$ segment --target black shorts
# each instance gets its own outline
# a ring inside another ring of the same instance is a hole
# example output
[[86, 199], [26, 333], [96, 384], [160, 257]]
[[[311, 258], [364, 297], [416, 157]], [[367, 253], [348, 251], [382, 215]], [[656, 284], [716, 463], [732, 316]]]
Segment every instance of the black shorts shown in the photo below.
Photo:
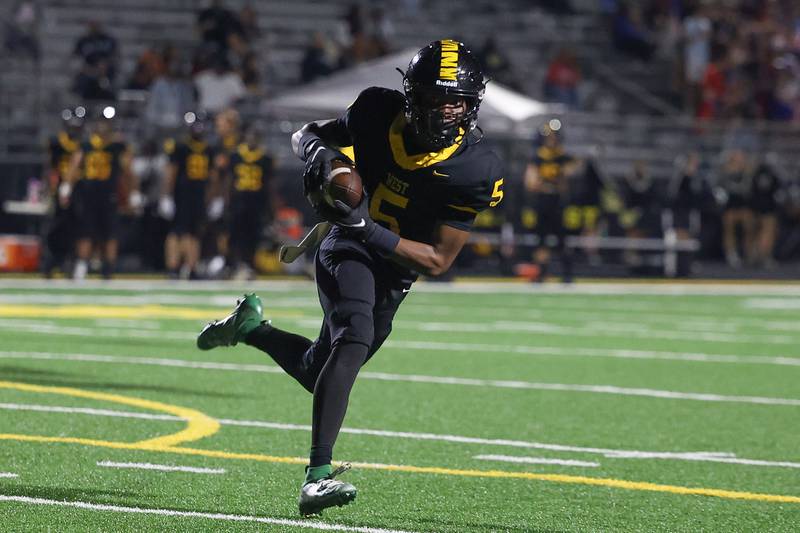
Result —
[[394, 315], [410, 289], [411, 281], [388, 274], [392, 269], [386, 265], [387, 261], [357, 242], [330, 234], [321, 245], [315, 256], [316, 281], [320, 303], [324, 312], [324, 319], [319, 336], [305, 354], [304, 359], [307, 368], [321, 370], [333, 348], [341, 341], [360, 343], [369, 347], [368, 360], [378, 350], [391, 332]]
[[175, 215], [170, 232], [177, 235], [185, 235], [200, 236], [205, 224], [206, 218], [205, 191], [201, 190], [195, 190], [179, 191], [175, 197]]
[[533, 198], [533, 206], [536, 212], [536, 225], [534, 229], [535, 233], [544, 239], [547, 235], [553, 235], [558, 237], [561, 242], [565, 233], [563, 217], [564, 210], [560, 195], [556, 193], [538, 193]]
[[76, 229], [75, 236], [79, 239], [91, 239], [95, 241], [109, 241], [117, 238], [117, 228], [118, 220], [116, 195], [101, 191], [85, 188], [80, 193], [76, 199], [75, 206]]
[[264, 213], [263, 202], [242, 201], [234, 201], [231, 206], [228, 216], [228, 227], [230, 243], [232, 247], [255, 248], [262, 235], [264, 224]]

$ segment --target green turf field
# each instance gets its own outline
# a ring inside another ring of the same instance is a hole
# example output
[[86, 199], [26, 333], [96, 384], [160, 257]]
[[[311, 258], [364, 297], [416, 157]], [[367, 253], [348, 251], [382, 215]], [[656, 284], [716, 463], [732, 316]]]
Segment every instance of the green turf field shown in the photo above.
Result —
[[[311, 397], [261, 353], [246, 346], [202, 352], [194, 348], [195, 335], [207, 320], [227, 314], [243, 286], [142, 283], [86, 284], [82, 286], [4, 280], [0, 290], [0, 531], [434, 531], [438, 532], [571, 531], [800, 531], [800, 288], [645, 285], [577, 287], [568, 291], [536, 289], [523, 285], [419, 285], [400, 310], [390, 341], [361, 372], [335, 452], [336, 459], [354, 463], [345, 478], [360, 489], [355, 503], [307, 520], [297, 516], [296, 498], [309, 445]], [[274, 325], [312, 336], [319, 330], [320, 313], [312, 283], [276, 282], [255, 286]]]

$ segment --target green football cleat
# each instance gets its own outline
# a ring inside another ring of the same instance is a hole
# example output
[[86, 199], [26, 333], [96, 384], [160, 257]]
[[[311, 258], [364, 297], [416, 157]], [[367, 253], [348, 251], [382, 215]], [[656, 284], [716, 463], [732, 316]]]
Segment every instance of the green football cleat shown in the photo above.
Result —
[[242, 299], [237, 301], [237, 305], [233, 312], [225, 318], [211, 322], [205, 326], [197, 338], [197, 347], [202, 350], [209, 350], [221, 346], [233, 346], [245, 339], [246, 336], [262, 322], [263, 307], [259, 297], [254, 294], [246, 294]]
[[325, 477], [318, 480], [306, 482], [301, 489], [298, 502], [300, 515], [307, 516], [317, 514], [328, 507], [337, 506], [341, 507], [348, 504], [356, 498], [357, 492], [356, 488], [348, 483], [334, 479], [334, 477], [350, 469], [352, 465], [345, 463]]

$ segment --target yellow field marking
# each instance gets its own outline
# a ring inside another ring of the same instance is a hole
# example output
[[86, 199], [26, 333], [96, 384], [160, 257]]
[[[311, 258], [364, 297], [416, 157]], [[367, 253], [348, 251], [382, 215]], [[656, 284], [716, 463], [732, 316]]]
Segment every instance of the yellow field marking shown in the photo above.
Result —
[[149, 400], [99, 392], [87, 391], [79, 389], [66, 387], [42, 386], [14, 382], [0, 381], [0, 388], [14, 389], [27, 392], [54, 394], [111, 402], [167, 413], [184, 419], [188, 422], [186, 428], [179, 432], [169, 435], [145, 440], [135, 444], [148, 447], [171, 446], [204, 438], [218, 432], [220, 428], [219, 422], [201, 412], [192, 409]]
[[[119, 442], [73, 437], [60, 437], [14, 434], [0, 434], [0, 440], [27, 442], [76, 444], [86, 446], [199, 456], [223, 459], [304, 465], [308, 462], [303, 458], [180, 447], [176, 444], [197, 440], [215, 433], [221, 428], [217, 421], [196, 410], [142, 399], [64, 387], [52, 387], [0, 381], [0, 387], [30, 392], [58, 394], [117, 403], [165, 412], [186, 419], [188, 423], [184, 430], [174, 434], [132, 443]], [[371, 463], [351, 463], [358, 468], [421, 474], [427, 474], [482, 478], [516, 479], [599, 486], [630, 490], [716, 497], [726, 499], [800, 504], [800, 496], [780, 495], [698, 487], [688, 487], [618, 479], [543, 473], [464, 469]]]
[[[0, 317], [69, 318], [123, 318], [130, 319], [153, 318], [176, 319], [207, 320], [214, 318], [218, 318], [223, 311], [218, 308], [191, 308], [156, 305], [124, 306], [71, 305], [55, 306], [16, 305], [3, 305], [0, 309]], [[293, 317], [304, 316], [303, 312], [283, 311], [271, 311], [269, 316], [280, 317]]]
[[[490, 470], [453, 469], [449, 468], [353, 462], [353, 466], [360, 468], [420, 474], [428, 474], [483, 478], [515, 479], [598, 486], [630, 490], [716, 497], [724, 499], [758, 501], [776, 503], [800, 503], [800, 497], [719, 489], [669, 485], [609, 478], [596, 478], [583, 476]], [[67, 437], [51, 437], [24, 435], [0, 434], [0, 440], [9, 440], [33, 442], [79, 444], [89, 446], [199, 456], [222, 459], [303, 465], [307, 464], [307, 458], [278, 456], [250, 453], [241, 453], [170, 446], [155, 446], [142, 443], [123, 443]]]

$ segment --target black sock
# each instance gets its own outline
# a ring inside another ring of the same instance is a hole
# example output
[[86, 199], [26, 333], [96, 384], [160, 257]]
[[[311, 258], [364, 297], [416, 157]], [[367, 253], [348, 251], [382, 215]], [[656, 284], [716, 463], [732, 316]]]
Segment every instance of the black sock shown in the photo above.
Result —
[[273, 360], [308, 391], [313, 393], [317, 375], [313, 375], [304, 367], [303, 356], [311, 345], [312, 341], [302, 336], [280, 330], [265, 323], [263, 323], [249, 333], [245, 339], [245, 343], [266, 352]]
[[335, 346], [318, 379], [314, 391], [312, 431], [312, 443], [309, 466], [314, 467], [331, 463], [333, 447], [343, 422], [349, 399], [349, 395], [359, 370], [367, 358], [368, 346], [358, 343], [340, 343]]

